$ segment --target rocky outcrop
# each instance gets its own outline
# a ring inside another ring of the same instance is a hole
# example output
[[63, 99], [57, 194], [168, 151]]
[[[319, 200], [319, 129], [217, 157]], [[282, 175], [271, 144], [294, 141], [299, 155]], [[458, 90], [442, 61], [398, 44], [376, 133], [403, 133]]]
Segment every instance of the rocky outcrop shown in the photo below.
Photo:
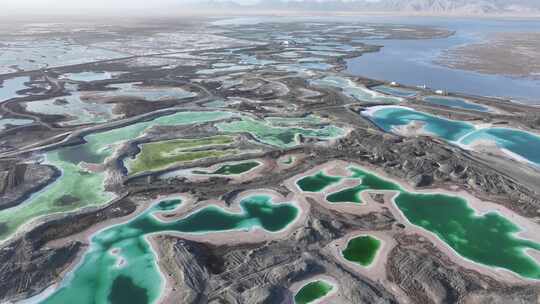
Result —
[[348, 137], [339, 141], [345, 158], [354, 161], [365, 161], [380, 167], [390, 175], [405, 179], [412, 185], [419, 187], [432, 187], [457, 186], [475, 194], [476, 196], [497, 202], [525, 216], [534, 218], [538, 216], [540, 208], [540, 191], [531, 181], [531, 176], [527, 175], [516, 166], [500, 161], [500, 164], [494, 165], [497, 160], [491, 160], [489, 164], [481, 158], [455, 147], [428, 137], [403, 138], [365, 129], [357, 129]]
[[0, 165], [0, 210], [15, 206], [19, 204], [27, 198], [33, 193], [43, 188], [55, 180], [62, 173], [54, 167], [47, 165], [36, 164], [16, 163], [2, 162]]
[[174, 283], [170, 296], [171, 302], [188, 303], [291, 303], [293, 296], [289, 288], [292, 284], [323, 273], [337, 279], [340, 287], [339, 303], [397, 303], [396, 299], [381, 285], [347, 269], [340, 265], [329, 255], [322, 253], [321, 249], [334, 240], [341, 237], [351, 229], [382, 230], [390, 229], [395, 221], [390, 214], [373, 213], [361, 216], [340, 213], [319, 207], [313, 209], [306, 224], [293, 231], [288, 238], [283, 240], [241, 245], [219, 246], [190, 241], [171, 236], [155, 236], [153, 242], [159, 255], [162, 270]]
[[0, 271], [0, 299], [4, 300], [17, 298], [22, 299], [26, 298], [40, 292], [46, 287], [56, 280], [61, 273], [74, 261], [76, 254], [81, 248], [82, 243], [76, 242], [70, 242], [58, 248], [49, 248], [37, 247], [32, 242], [25, 239], [21, 239], [0, 250], [0, 260], [3, 261]]

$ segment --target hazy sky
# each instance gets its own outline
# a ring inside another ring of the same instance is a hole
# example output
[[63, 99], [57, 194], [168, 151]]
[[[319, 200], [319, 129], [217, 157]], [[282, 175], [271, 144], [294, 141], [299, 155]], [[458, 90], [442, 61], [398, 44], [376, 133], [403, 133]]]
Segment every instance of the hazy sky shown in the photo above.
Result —
[[[134, 12], [148, 13], [152, 12], [173, 13], [181, 13], [182, 9], [189, 10], [189, 3], [207, 2], [208, 0], [0, 0], [0, 16], [9, 16], [10, 14], [37, 15], [55, 13], [70, 13], [89, 14], [93, 12]], [[251, 4], [259, 2], [261, 0], [231, 0], [241, 4]], [[306, 1], [304, 0], [281, 0], [284, 1]], [[231, 1], [229, 0], [209, 0], [211, 1]], [[330, 0], [315, 0], [323, 2]], [[380, 1], [378, 0], [363, 0], [366, 1]], [[346, 2], [356, 0], [342, 0]]]
[[156, 6], [156, 4], [163, 5], [186, 2], [186, 0], [110, 0], [2, 0], [1, 2], [2, 8], [12, 9], [42, 9], [53, 10], [57, 9], [62, 10], [68, 9], [87, 8], [97, 9], [100, 8], [106, 9], [107, 8], [114, 9], [130, 7], [135, 7]]
[[[86, 11], [90, 12], [101, 11], [117, 11], [121, 10], [136, 11], [170, 8], [181, 9], [183, 5], [195, 2], [199, 0], [0, 0], [1, 9], [0, 14], [5, 13], [23, 13], [36, 14], [72, 12], [84, 13]], [[240, 0], [236, 2], [247, 4], [257, 0]]]

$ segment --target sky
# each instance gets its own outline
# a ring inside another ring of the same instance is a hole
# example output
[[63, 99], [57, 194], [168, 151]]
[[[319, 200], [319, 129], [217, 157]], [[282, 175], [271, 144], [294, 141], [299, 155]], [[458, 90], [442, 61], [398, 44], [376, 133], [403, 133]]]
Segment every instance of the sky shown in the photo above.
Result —
[[[5, 13], [25, 13], [38, 14], [53, 13], [76, 12], [85, 13], [83, 12], [114, 11], [129, 10], [134, 11], [153, 10], [173, 7], [176, 9], [181, 9], [183, 4], [187, 4], [190, 2], [197, 2], [197, 0], [0, 0], [1, 4], [0, 14]], [[251, 3], [256, 0], [238, 0], [237, 2], [245, 4]]]
[[157, 0], [152, 1], [146, 0], [2, 0], [2, 8], [13, 10], [24, 9], [32, 9], [36, 10], [40, 9], [53, 10], [82, 9], [92, 8], [93, 9], [104, 8], [117, 9], [128, 6], [129, 7], [142, 7], [151, 5], [154, 6], [157, 1], [161, 5], [165, 5], [173, 3], [185, 2], [185, 0]]
[[[237, 10], [223, 11], [221, 7], [217, 6], [215, 11], [209, 6], [203, 6], [204, 10], [191, 4], [195, 4], [203, 2], [235, 2], [241, 4], [255, 4], [261, 1], [275, 1], [296, 2], [309, 1], [307, 0], [0, 0], [0, 23], [4, 20], [18, 20], [25, 19], [32, 20], [38, 17], [55, 17], [75, 19], [101, 17], [116, 17], [121, 16], [126, 17], [135, 16], [139, 17], [158, 16], [194, 16], [202, 14], [215, 14], [220, 15], [224, 13], [233, 14], [237, 14]], [[334, 0], [308, 0], [310, 1], [325, 2]], [[360, 0], [369, 2], [376, 2], [381, 0]], [[345, 2], [361, 1], [358, 0], [340, 0]], [[255, 6], [253, 10], [258, 10]], [[540, 0], [529, 0], [532, 1], [540, 1]]]

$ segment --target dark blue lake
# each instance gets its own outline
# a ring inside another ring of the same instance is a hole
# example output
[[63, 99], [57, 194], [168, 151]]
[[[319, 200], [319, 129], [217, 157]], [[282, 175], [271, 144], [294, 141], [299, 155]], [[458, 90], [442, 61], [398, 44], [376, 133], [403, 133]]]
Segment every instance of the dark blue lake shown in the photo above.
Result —
[[367, 17], [367, 22], [376, 22], [398, 24], [411, 24], [435, 26], [448, 29], [457, 32], [453, 36], [441, 39], [409, 40], [382, 39], [362, 40], [364, 42], [385, 46], [380, 52], [368, 54], [348, 61], [347, 73], [377, 79], [397, 82], [408, 85], [426, 85], [432, 88], [478, 95], [503, 97], [530, 104], [540, 104], [540, 80], [524, 78], [514, 78], [502, 75], [492, 75], [448, 68], [432, 63], [443, 50], [482, 40], [490, 33], [503, 32], [515, 32], [538, 31], [540, 27], [540, 20], [481, 20], [420, 17], [404, 18], [379, 17]]

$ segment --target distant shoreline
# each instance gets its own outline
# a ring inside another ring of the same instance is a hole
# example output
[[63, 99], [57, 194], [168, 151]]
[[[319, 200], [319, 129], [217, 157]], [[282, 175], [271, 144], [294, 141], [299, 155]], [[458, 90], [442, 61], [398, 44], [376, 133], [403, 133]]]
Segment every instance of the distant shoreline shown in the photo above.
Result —
[[383, 17], [428, 17], [451, 18], [494, 19], [536, 20], [540, 19], [540, 12], [528, 13], [490, 13], [488, 14], [476, 13], [467, 14], [455, 12], [442, 13], [436, 12], [424, 12], [406, 11], [402, 12], [384, 11], [315, 11], [293, 10], [253, 10], [247, 9], [231, 10], [173, 9], [164, 11], [162, 10], [133, 10], [127, 9], [121, 12], [114, 12], [103, 10], [85, 10], [84, 12], [67, 10], [65, 11], [57, 11], [52, 13], [42, 12], [36, 9], [36, 13], [28, 10], [22, 11], [7, 10], [0, 12], [1, 23], [12, 21], [21, 21], [52, 20], [60, 18], [65, 22], [76, 21], [80, 22], [98, 19], [105, 19], [116, 17], [120, 14], [125, 18], [141, 19], [170, 18], [181, 16], [220, 18], [251, 17], [350, 17], [358, 16]]

